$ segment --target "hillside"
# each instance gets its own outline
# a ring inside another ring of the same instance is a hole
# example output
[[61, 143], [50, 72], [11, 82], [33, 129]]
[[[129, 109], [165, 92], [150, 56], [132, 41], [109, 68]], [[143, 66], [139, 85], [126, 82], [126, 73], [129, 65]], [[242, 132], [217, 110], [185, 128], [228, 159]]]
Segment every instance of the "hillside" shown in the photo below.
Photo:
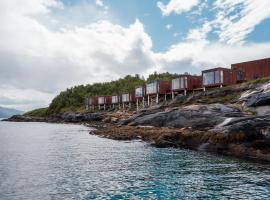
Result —
[[2, 107], [0, 107], [0, 118], [6, 118], [10, 117], [14, 115], [21, 114], [24, 112], [22, 111], [21, 111], [14, 109]]
[[115, 95], [119, 94], [133, 91], [135, 87], [140, 86], [147, 82], [150, 82], [154, 80], [170, 80], [178, 74], [171, 74], [167, 72], [158, 74], [156, 72], [152, 74], [145, 80], [144, 77], [137, 75], [133, 76], [129, 75], [114, 81], [101, 83], [97, 83], [85, 85], [81, 85], [70, 88], [62, 92], [54, 98], [48, 108], [42, 108], [31, 111], [24, 115], [31, 116], [44, 117], [53, 114], [68, 112], [85, 112], [84, 101], [86, 97], [90, 96]]

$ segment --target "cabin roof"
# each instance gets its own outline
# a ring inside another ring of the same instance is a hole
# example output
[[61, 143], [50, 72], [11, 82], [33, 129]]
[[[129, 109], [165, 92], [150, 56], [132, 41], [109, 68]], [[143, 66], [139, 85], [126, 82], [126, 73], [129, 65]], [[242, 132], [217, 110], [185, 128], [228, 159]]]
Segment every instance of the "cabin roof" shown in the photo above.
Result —
[[206, 69], [208, 70], [203, 70], [202, 73], [205, 73], [219, 70], [231, 70], [229, 68], [221, 67], [215, 67], [217, 68]]
[[249, 61], [246, 61], [238, 63], [232, 64], [232, 66], [235, 65], [243, 64], [254, 63], [252, 62], [256, 63], [257, 62], [270, 60], [270, 58], [264, 58], [262, 59], [253, 60]]

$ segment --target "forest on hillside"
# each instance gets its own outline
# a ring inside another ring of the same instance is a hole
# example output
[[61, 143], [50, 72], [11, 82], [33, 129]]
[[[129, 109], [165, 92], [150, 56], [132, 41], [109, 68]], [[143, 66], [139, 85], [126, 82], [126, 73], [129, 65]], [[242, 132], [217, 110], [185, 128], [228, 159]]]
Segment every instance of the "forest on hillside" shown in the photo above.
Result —
[[94, 96], [118, 95], [122, 93], [132, 92], [135, 88], [144, 84], [151, 82], [155, 80], [162, 80], [166, 81], [170, 80], [178, 74], [171, 74], [167, 72], [165, 73], [159, 73], [155, 72], [149, 75], [147, 79], [137, 74], [133, 76], [132, 75], [128, 75], [123, 78], [116, 80], [108, 82], [83, 85], [81, 85], [66, 89], [66, 91], [63, 91], [53, 99], [51, 103], [48, 108], [43, 108], [34, 110], [27, 113], [25, 115], [34, 116], [45, 116], [58, 113], [74, 111], [83, 112], [84, 110], [84, 103], [85, 97]]

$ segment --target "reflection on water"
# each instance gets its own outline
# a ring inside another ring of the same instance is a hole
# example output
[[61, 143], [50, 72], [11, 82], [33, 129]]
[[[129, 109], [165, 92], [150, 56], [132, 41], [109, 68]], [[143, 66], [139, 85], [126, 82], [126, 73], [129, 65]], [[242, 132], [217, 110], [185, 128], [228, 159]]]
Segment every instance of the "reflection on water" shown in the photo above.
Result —
[[158, 149], [141, 142], [122, 142], [99, 138], [88, 134], [88, 128], [74, 125], [61, 125], [41, 123], [22, 123], [0, 122], [0, 200], [21, 199], [152, 199], [270, 199], [270, 170], [269, 165], [256, 164], [226, 157], [221, 157], [187, 150], [171, 149]]

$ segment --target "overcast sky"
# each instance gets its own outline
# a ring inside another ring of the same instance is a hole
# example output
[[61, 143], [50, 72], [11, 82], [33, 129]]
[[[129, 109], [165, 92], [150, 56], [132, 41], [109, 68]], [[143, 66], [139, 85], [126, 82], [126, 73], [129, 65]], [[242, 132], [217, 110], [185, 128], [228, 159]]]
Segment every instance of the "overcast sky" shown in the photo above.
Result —
[[113, 80], [128, 74], [138, 73], [145, 76], [154, 71], [162, 72], [166, 71], [180, 73], [189, 72], [193, 74], [199, 74], [202, 69], [220, 66], [229, 67], [232, 63], [255, 59], [270, 57], [270, 11], [269, 0], [166, 0], [160, 1], [148, 0], [0, 0], [0, 106], [11, 107], [26, 111], [35, 108], [48, 106], [53, 97], [68, 87], [83, 84]]

